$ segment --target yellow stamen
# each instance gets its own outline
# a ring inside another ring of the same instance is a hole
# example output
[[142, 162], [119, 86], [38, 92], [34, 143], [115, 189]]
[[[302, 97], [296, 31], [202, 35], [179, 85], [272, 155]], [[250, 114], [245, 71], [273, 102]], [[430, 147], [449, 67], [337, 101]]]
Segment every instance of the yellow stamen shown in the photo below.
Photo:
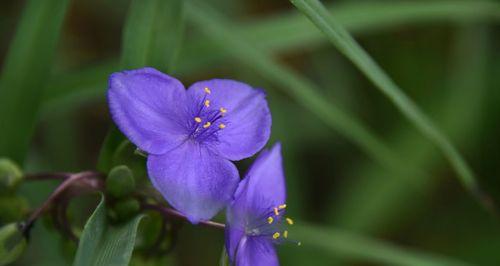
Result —
[[288, 232], [286, 229], [283, 233], [283, 237], [286, 238], [288, 237]]
[[219, 109], [222, 114], [225, 114], [227, 111], [227, 109], [226, 109], [222, 107]]
[[211, 122], [206, 122], [203, 126], [203, 128], [207, 128], [211, 126]]
[[275, 206], [274, 211], [274, 213], [277, 217], [279, 214], [278, 207], [277, 209]]
[[272, 239], [278, 239], [280, 237], [280, 233], [279, 232], [275, 232], [272, 237], [274, 238]]
[[225, 124], [221, 123], [220, 125], [219, 123], [219, 128], [222, 129], [223, 129], [227, 126]]
[[208, 100], [205, 100], [204, 105], [207, 107], [211, 106], [210, 105], [210, 100], [206, 99]]
[[274, 220], [273, 217], [268, 217], [267, 220], [268, 224], [272, 224]]
[[289, 225], [293, 225], [294, 223], [294, 221], [290, 218], [286, 218], [286, 220]]
[[285, 204], [281, 204], [283, 205], [279, 205], [279, 209], [284, 209], [288, 206]]
[[210, 94], [211, 92], [211, 90], [207, 87], [204, 88], [205, 93]]
[[196, 117], [194, 118], [195, 122], [200, 123], [202, 122], [202, 119], [200, 117]]

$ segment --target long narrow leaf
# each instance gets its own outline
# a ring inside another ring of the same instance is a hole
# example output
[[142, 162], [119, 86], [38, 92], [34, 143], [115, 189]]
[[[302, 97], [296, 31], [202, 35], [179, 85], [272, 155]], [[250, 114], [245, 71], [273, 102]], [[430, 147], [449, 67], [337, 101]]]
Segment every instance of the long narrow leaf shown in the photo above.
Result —
[[387, 96], [404, 115], [432, 142], [439, 148], [455, 170], [463, 186], [486, 208], [491, 211], [491, 202], [486, 200], [481, 192], [475, 176], [461, 155], [448, 139], [420, 109], [392, 80], [338, 22], [331, 16], [323, 5], [317, 0], [291, 0], [291, 2], [309, 18], [328, 38], [337, 48], [342, 53], [356, 65], [360, 70], [383, 94]]
[[49, 76], [50, 67], [59, 37], [64, 17], [70, 0], [30, 0], [27, 4], [13, 40], [10, 46], [0, 79], [0, 129], [0, 155], [11, 157], [19, 162], [23, 161], [32, 135], [45, 84]]
[[103, 199], [85, 225], [79, 244], [73, 266], [96, 266], [100, 265], [119, 266], [124, 266], [128, 265], [134, 248], [137, 230], [140, 221], [143, 216], [137, 216], [128, 221], [121, 224], [115, 225], [110, 224], [107, 219], [105, 202], [103, 197]]

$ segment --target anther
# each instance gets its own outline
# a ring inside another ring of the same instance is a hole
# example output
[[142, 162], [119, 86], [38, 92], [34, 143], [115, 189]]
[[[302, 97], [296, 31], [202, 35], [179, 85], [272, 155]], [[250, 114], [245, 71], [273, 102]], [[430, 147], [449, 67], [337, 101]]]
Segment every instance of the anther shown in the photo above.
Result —
[[195, 122], [200, 123], [202, 122], [202, 119], [200, 117], [196, 117], [194, 118]]
[[210, 100], [206, 99], [208, 100], [205, 100], [204, 105], [207, 107], [211, 106], [210, 105]]
[[284, 209], [288, 206], [286, 204], [282, 204], [281, 206], [280, 204], [278, 208], [280, 209]]
[[218, 110], [223, 114], [225, 114], [227, 111], [228, 110], [222, 107]]
[[268, 224], [272, 224], [274, 220], [273, 217], [268, 217], [267, 220]]
[[206, 122], [203, 126], [203, 128], [207, 128], [211, 126], [211, 122]]
[[280, 233], [279, 232], [275, 232], [272, 237], [274, 238], [272, 239], [278, 239], [280, 237]]
[[221, 125], [220, 123], [218, 127], [221, 129], [223, 129], [227, 126], [225, 124], [221, 123]]
[[287, 217], [286, 220], [289, 225], [293, 225], [294, 223], [294, 221], [290, 218]]
[[277, 217], [279, 214], [278, 207], [277, 209], [275, 206], [274, 211], [274, 213]]
[[286, 229], [283, 233], [283, 237], [286, 238], [288, 238], [288, 232]]
[[204, 88], [205, 93], [210, 94], [211, 92], [211, 90], [207, 87]]

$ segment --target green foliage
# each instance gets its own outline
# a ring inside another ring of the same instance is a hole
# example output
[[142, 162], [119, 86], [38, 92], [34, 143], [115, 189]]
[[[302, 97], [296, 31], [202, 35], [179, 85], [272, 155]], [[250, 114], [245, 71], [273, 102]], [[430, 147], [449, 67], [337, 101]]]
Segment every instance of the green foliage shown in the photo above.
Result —
[[27, 240], [22, 234], [17, 223], [13, 223], [2, 226], [0, 229], [0, 265], [7, 265], [13, 262], [23, 253], [25, 249], [27, 244]]
[[428, 254], [417, 251], [407, 250], [379, 241], [337, 230], [327, 229], [316, 226], [302, 226], [293, 227], [293, 237], [301, 240], [301, 248], [313, 248], [316, 252], [321, 251], [327, 253], [362, 261], [369, 261], [379, 263], [385, 265], [428, 266], [464, 266], [469, 264], [435, 255]]
[[87, 222], [84, 228], [73, 265], [78, 266], [106, 265], [115, 266], [123, 266], [128, 265], [131, 257], [135, 242], [137, 228], [142, 217], [140, 215], [133, 218], [120, 224], [110, 224], [107, 218], [106, 206], [104, 198], [103, 199]]
[[438, 146], [449, 161], [459, 176], [460, 180], [465, 187], [472, 195], [477, 196], [478, 185], [475, 177], [463, 158], [448, 139], [421, 110], [392, 80], [372, 58], [330, 14], [318, 0], [291, 0], [297, 8], [310, 18], [310, 19], [329, 39], [339, 51], [355, 64], [360, 71], [397, 106], [400, 111], [431, 141]]
[[23, 163], [24, 159], [33, 131], [37, 116], [37, 111], [41, 101], [45, 84], [50, 72], [50, 67], [60, 33], [64, 16], [68, 6], [69, 0], [30, 0], [27, 4], [6, 58], [0, 78], [0, 129], [0, 152], [2, 156], [7, 156], [19, 163]]

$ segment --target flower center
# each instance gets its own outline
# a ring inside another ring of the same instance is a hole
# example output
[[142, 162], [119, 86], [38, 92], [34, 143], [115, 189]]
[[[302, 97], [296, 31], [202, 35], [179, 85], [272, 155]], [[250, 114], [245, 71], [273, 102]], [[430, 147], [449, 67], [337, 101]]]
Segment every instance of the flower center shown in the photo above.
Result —
[[218, 137], [217, 136], [219, 132], [227, 127], [227, 123], [224, 118], [224, 117], [228, 111], [225, 107], [214, 107], [209, 97], [211, 90], [207, 87], [203, 89], [205, 93], [203, 97], [197, 105], [197, 109], [193, 115], [193, 119], [189, 123], [190, 133], [189, 135], [191, 138], [201, 142], [208, 141], [217, 141]]
[[[252, 221], [248, 222], [245, 227], [245, 231], [246, 235], [251, 236], [265, 236], [270, 238], [277, 243], [281, 243], [287, 241], [292, 241], [288, 238], [289, 234], [287, 227], [293, 225], [294, 221], [290, 218], [284, 216], [287, 205], [283, 204], [272, 208], [266, 211], [261, 215]], [[300, 242], [293, 241], [291, 242], [295, 242], [300, 246]]]

